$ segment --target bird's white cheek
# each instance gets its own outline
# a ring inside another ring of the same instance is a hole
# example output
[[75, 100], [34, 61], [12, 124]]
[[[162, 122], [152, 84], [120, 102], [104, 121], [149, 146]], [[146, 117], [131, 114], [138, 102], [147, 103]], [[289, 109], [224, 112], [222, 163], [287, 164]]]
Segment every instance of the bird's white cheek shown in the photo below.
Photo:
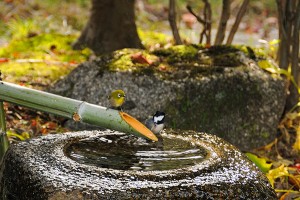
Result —
[[164, 116], [154, 116], [154, 122], [156, 123], [163, 120], [164, 118]]

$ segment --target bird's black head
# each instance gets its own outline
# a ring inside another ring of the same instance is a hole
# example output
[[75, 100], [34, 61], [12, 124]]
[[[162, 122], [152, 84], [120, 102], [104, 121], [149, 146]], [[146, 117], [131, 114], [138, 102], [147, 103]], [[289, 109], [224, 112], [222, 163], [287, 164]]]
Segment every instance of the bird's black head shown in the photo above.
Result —
[[156, 112], [153, 117], [153, 119], [154, 123], [159, 124], [163, 124], [164, 123], [165, 113], [160, 111], [156, 111]]

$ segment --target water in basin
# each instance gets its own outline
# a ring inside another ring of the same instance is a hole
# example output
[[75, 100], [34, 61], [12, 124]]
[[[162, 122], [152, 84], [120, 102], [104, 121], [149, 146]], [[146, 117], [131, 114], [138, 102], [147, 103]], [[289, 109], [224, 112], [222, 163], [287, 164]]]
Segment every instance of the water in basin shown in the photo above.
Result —
[[169, 137], [165, 136], [160, 138], [158, 142], [150, 142], [143, 139], [132, 136], [105, 135], [105, 136], [87, 140], [83, 140], [70, 144], [66, 149], [66, 155], [70, 158], [80, 163], [84, 164], [97, 166], [103, 168], [108, 168], [122, 170], [150, 171], [157, 170], [169, 170], [187, 167], [202, 162], [205, 158], [207, 153], [203, 147], [181, 139], [179, 138]]

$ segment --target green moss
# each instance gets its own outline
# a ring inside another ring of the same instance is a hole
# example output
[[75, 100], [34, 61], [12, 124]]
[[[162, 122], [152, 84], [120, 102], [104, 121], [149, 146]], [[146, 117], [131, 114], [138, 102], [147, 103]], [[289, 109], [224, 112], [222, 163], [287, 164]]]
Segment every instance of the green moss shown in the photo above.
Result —
[[[219, 46], [207, 48], [199, 45], [178, 45], [165, 49], [161, 49], [152, 51], [148, 51], [139, 49], [124, 49], [116, 51], [110, 54], [102, 55], [99, 65], [100, 66], [99, 70], [122, 71], [129, 71], [133, 73], [144, 74], [154, 74], [158, 75], [163, 79], [172, 79], [193, 78], [197, 79], [215, 73], [224, 73], [224, 67], [232, 67], [241, 68], [241, 70], [246, 70], [245, 65], [241, 60], [242, 51], [237, 48], [229, 46]], [[135, 58], [140, 56], [147, 62], [140, 62]]]
[[29, 84], [33, 83], [37, 83], [42, 85], [51, 83], [57, 80], [61, 77], [67, 75], [73, 68], [74, 70], [74, 66], [64, 65], [53, 64], [41, 62], [39, 63], [22, 63], [8, 62], [10, 63], [0, 64], [0, 69], [3, 75], [4, 75], [4, 79], [5, 81], [14, 82], [24, 82]]
[[116, 51], [114, 54], [114, 57], [109, 64], [109, 70], [114, 71], [127, 71], [134, 68], [134, 65], [131, 59], [131, 54], [127, 49], [123, 49], [123, 50]]
[[14, 39], [6, 46], [0, 49], [0, 57], [3, 57], [13, 59], [22, 59], [26, 58], [41, 59], [49, 60], [51, 59], [68, 62], [73, 61], [80, 62], [86, 60], [91, 53], [87, 48], [81, 51], [76, 51], [72, 50], [71, 44], [76, 40], [77, 36], [73, 35], [49, 34], [41, 34], [31, 37], [27, 37], [20, 39]]
[[[121, 49], [123, 50], [118, 50], [114, 52], [108, 61], [107, 66], [108, 64], [108, 70], [113, 71], [127, 71], [143, 73], [144, 72], [148, 72], [153, 66], [157, 66], [157, 63], [158, 57], [152, 54], [151, 54], [147, 51], [136, 49]], [[138, 59], [138, 58], [134, 59], [133, 56], [139, 57], [147, 63], [137, 61], [139, 60]], [[137, 55], [140, 54], [139, 56]]]
[[[148, 51], [139, 49], [124, 49], [116, 51], [110, 54], [103, 55], [99, 64], [100, 70], [121, 71], [128, 71], [140, 74], [154, 74], [158, 75], [163, 79], [169, 79], [167, 80], [176, 79], [191, 78], [198, 79], [216, 73], [223, 73], [226, 66], [227, 67], [233, 67], [243, 71], [247, 70], [247, 66], [248, 60], [246, 58], [245, 51], [249, 52], [249, 48], [242, 46], [237, 47], [221, 45], [222, 46], [213, 46], [208, 48], [198, 45], [178, 45], [165, 49], [161, 49], [152, 51]], [[142, 62], [138, 61], [140, 56], [143, 59], [148, 61]]]
[[77, 36], [73, 35], [51, 34], [42, 34], [38, 35], [33, 35], [30, 37], [24, 37], [20, 39], [14, 39], [6, 46], [0, 48], [0, 57], [5, 58], [9, 61], [2, 64], [0, 64], [0, 69], [4, 75], [5, 81], [14, 82], [20, 82], [37, 83], [43, 85], [53, 82], [65, 75], [75, 68], [76, 63], [79, 63], [87, 60], [91, 53], [91, 51], [87, 49], [80, 51], [72, 50], [71, 44], [76, 40]]
[[175, 45], [177, 46], [173, 46], [167, 49], [165, 49], [157, 50], [153, 52], [155, 55], [162, 56], [167, 56], [167, 62], [172, 63], [178, 62], [195, 60], [197, 57], [200, 47], [195, 45]]
[[260, 135], [264, 138], [270, 138], [270, 133], [268, 132], [264, 132]]
[[138, 33], [143, 45], [144, 45], [146, 49], [150, 49], [153, 47], [162, 47], [168, 44], [172, 41], [172, 37], [165, 34], [151, 31], [143, 31], [140, 29], [138, 29]]

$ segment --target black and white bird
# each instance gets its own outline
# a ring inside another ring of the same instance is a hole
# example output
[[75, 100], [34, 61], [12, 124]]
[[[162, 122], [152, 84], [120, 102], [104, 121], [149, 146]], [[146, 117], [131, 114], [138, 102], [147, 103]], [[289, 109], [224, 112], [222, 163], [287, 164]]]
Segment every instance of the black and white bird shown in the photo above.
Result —
[[158, 134], [163, 130], [164, 126], [165, 113], [164, 112], [156, 111], [156, 112], [153, 116], [153, 117], [146, 120], [145, 123], [146, 127], [151, 130], [154, 134]]

